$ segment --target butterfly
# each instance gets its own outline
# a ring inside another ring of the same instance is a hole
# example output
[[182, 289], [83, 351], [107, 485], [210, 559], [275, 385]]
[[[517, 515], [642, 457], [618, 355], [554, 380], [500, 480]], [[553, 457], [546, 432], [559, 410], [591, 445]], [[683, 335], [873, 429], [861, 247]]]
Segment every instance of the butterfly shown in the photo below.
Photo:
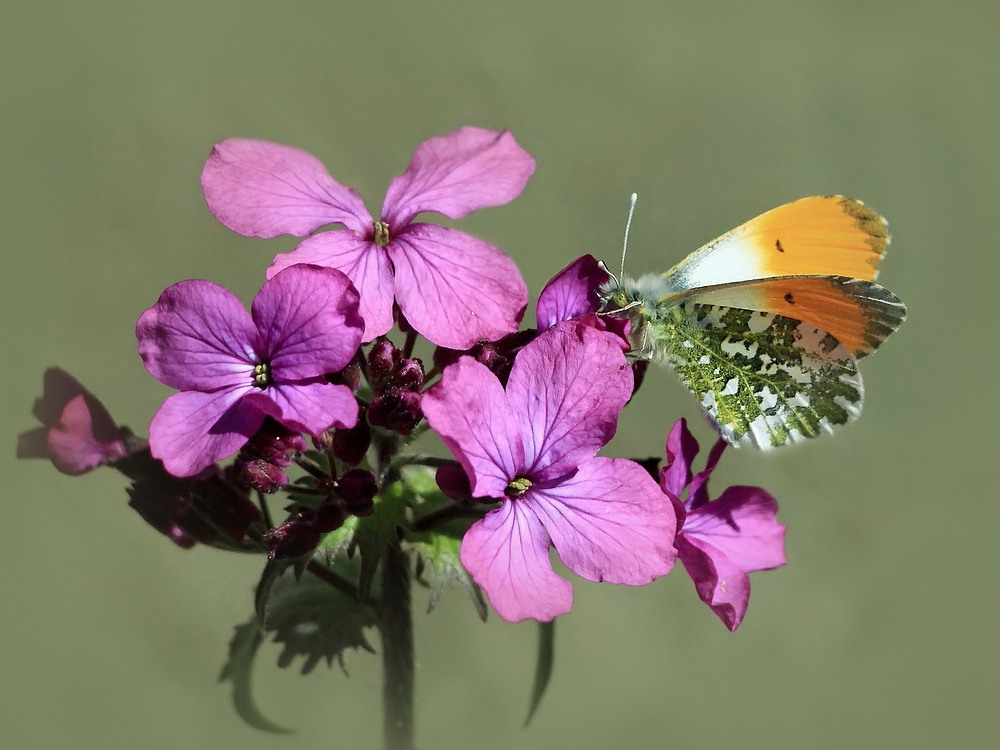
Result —
[[636, 279], [614, 276], [598, 290], [603, 313], [630, 320], [631, 358], [664, 362], [674, 368], [731, 445], [750, 445], [765, 450], [832, 432], [859, 417], [865, 395], [857, 361], [875, 351], [905, 320], [905, 306], [894, 294], [874, 282], [889, 239], [886, 220], [860, 201], [840, 196], [807, 197], [768, 211], [708, 243], [662, 274], [647, 274]]

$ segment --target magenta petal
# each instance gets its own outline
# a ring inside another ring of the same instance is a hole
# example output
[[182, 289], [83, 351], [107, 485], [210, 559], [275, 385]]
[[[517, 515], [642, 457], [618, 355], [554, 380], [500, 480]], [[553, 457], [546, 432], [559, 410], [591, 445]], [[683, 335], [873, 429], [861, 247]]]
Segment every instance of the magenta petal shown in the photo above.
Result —
[[303, 241], [293, 252], [277, 255], [268, 271], [269, 278], [282, 269], [299, 264], [309, 264], [337, 269], [348, 277], [360, 294], [359, 312], [365, 323], [365, 329], [362, 340], [367, 342], [389, 331], [393, 325], [392, 307], [394, 292], [394, 280], [386, 250], [348, 230], [333, 230], [320, 233]]
[[339, 371], [351, 360], [359, 348], [364, 324], [358, 312], [358, 292], [344, 274], [334, 269], [308, 265], [296, 265], [276, 273], [263, 286], [252, 303], [252, 316], [260, 333], [263, 358], [270, 363], [275, 383], [286, 383]]
[[502, 498], [509, 483], [524, 466], [524, 455], [519, 426], [508, 402], [507, 396], [495, 375], [488, 368], [468, 356], [444, 369], [440, 382], [423, 395], [421, 406], [430, 426], [443, 440], [469, 476], [473, 496]]
[[258, 410], [272, 417], [291, 430], [316, 435], [331, 427], [350, 428], [357, 424], [359, 408], [353, 393], [347, 386], [332, 384], [321, 378], [314, 382], [283, 386], [278, 383], [264, 391], [252, 392], [243, 399], [245, 403], [254, 405]]
[[554, 276], [546, 285], [539, 297], [536, 309], [537, 327], [541, 329], [549, 328], [559, 322], [581, 317], [598, 311], [601, 305], [597, 292], [599, 286], [610, 278], [608, 272], [600, 267], [596, 259], [588, 254], [573, 262]]
[[666, 464], [661, 471], [660, 485], [665, 492], [674, 496], [680, 498], [686, 487], [691, 483], [692, 477], [691, 465], [700, 448], [699, 444], [687, 427], [685, 419], [681, 418], [676, 421], [669, 434], [666, 445]]
[[643, 468], [634, 462], [623, 459], [595, 458], [582, 463], [575, 474], [552, 488], [530, 490], [520, 501], [529, 503], [541, 519], [560, 557], [569, 569], [588, 580], [642, 586], [670, 571], [677, 555], [674, 546], [676, 518], [672, 503]]
[[572, 604], [572, 585], [554, 573], [549, 558], [549, 539], [537, 517], [519, 502], [505, 501], [501, 508], [491, 511], [481, 520], [474, 523], [465, 534], [460, 549], [460, 558], [463, 565], [485, 592], [500, 617], [512, 623], [530, 618], [545, 622], [570, 611]]
[[750, 591], [750, 582], [748, 576], [736, 566], [731, 563], [725, 555], [704, 540], [692, 541], [679, 536], [677, 540], [679, 556], [686, 570], [694, 582], [699, 598], [708, 605], [723, 622], [730, 631], [734, 631], [743, 620], [748, 606]]
[[693, 543], [700, 544], [704, 541], [726, 556], [729, 561], [740, 570], [746, 572], [776, 568], [785, 564], [784, 541], [786, 527], [777, 521], [778, 504], [776, 500], [760, 487], [734, 486], [726, 489], [719, 498], [689, 512], [683, 526], [682, 535]]
[[304, 151], [280, 144], [255, 139], [231, 138], [215, 146], [205, 164], [201, 178], [201, 185], [210, 210], [219, 221], [231, 230], [247, 236], [270, 238], [283, 234], [306, 236], [325, 224], [339, 223], [358, 232], [371, 231], [374, 222], [357, 193], [333, 179], [319, 160]]
[[429, 139], [418, 147], [405, 173], [393, 179], [387, 192], [381, 215], [392, 231], [409, 223], [422, 211], [434, 211], [453, 219], [461, 218], [481, 208], [506, 204], [520, 194], [535, 168], [535, 161], [515, 140], [509, 131], [501, 132], [466, 126], [444, 136]]
[[257, 329], [249, 315], [235, 295], [219, 285], [207, 281], [191, 280], [177, 283], [167, 288], [156, 303], [141, 315], [136, 326], [139, 353], [148, 371], [161, 382], [180, 390], [212, 390], [229, 386], [249, 385], [252, 381], [255, 352], [258, 341]]
[[394, 237], [387, 249], [395, 269], [396, 283], [395, 296], [400, 309], [412, 327], [436, 345], [458, 350], [467, 349], [482, 339], [494, 341], [516, 330], [527, 303], [527, 289], [515, 264], [500, 249], [453, 229], [427, 224], [413, 224]]
[[507, 386], [508, 399], [524, 431], [525, 461], [533, 477], [554, 479], [573, 470], [583, 461], [592, 457], [615, 434], [619, 413], [632, 394], [633, 378], [623, 353], [611, 337], [581, 324], [563, 323], [544, 332], [517, 355]]
[[162, 461], [168, 472], [176, 476], [192, 476], [213, 463], [234, 454], [260, 427], [266, 416], [255, 408], [243, 405], [240, 400], [243, 392], [234, 389], [220, 392], [204, 393], [193, 391], [183, 391], [167, 398], [150, 422], [149, 441], [152, 455]]

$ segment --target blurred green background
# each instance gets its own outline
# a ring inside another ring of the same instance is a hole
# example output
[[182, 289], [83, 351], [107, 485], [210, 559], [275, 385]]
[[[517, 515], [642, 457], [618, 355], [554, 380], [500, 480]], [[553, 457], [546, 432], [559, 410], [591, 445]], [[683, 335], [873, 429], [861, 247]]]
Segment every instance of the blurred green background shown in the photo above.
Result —
[[[1000, 514], [986, 464], [996, 445], [997, 304], [998, 20], [988, 3], [840, 2], [456, 2], [89, 2], [8, 3], [0, 21], [4, 273], [2, 307], [8, 380], [0, 403], [7, 434], [0, 659], [0, 720], [4, 747], [282, 748], [379, 746], [378, 660], [361, 653], [350, 661], [351, 677], [323, 668], [307, 678], [263, 664], [255, 683], [266, 713], [299, 733], [276, 739], [243, 726], [216, 678], [233, 625], [248, 617], [257, 560], [173, 548], [126, 507], [122, 480], [110, 471], [71, 480], [41, 462], [13, 463], [15, 433], [34, 426], [29, 412], [45, 367], [57, 363], [81, 378], [122, 422], [142, 431], [168, 390], [146, 375], [135, 352], [133, 321], [173, 281], [197, 276], [223, 283], [249, 302], [273, 253], [293, 247], [291, 237], [267, 242], [235, 236], [214, 222], [202, 202], [197, 177], [212, 143], [234, 135], [272, 139], [311, 151], [377, 210], [385, 187], [422, 140], [466, 124], [511, 129], [539, 164], [521, 199], [462, 220], [461, 228], [500, 245], [519, 263], [534, 295], [552, 273], [583, 252], [617, 259], [628, 193], [640, 193], [628, 264], [633, 271], [664, 269], [697, 246], [765, 209], [808, 194], [841, 193], [861, 198], [888, 217], [894, 239], [880, 279], [908, 303], [912, 317], [878, 355], [863, 363], [869, 398], [863, 419], [836, 437], [764, 457], [746, 452], [727, 454], [713, 484], [760, 483], [777, 495], [788, 530], [788, 567], [756, 576], [749, 617], [733, 635], [700, 603], [683, 571], [640, 590], [576, 582], [576, 607], [559, 622], [556, 671], [547, 698], [531, 728], [521, 729], [533, 668], [534, 626], [479, 622], [459, 592], [418, 622], [418, 744], [424, 748], [662, 747], [707, 748], [978, 747], [995, 742], [998, 681], [996, 536]], [[695, 404], [669, 372], [654, 372], [623, 420], [613, 451], [620, 455], [655, 455], [676, 416], [696, 417]]]

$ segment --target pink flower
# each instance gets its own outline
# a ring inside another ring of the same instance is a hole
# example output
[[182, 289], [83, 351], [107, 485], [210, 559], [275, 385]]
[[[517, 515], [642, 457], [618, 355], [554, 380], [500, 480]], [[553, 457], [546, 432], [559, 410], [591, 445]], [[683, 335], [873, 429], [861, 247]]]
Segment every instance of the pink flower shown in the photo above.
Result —
[[112, 463], [125, 457], [127, 452], [125, 441], [133, 438], [127, 429], [118, 426], [102, 403], [68, 373], [58, 368], [50, 368], [44, 373], [43, 396], [34, 403], [33, 414], [44, 425], [19, 435], [17, 458], [48, 458], [61, 473], [76, 475], [86, 473], [102, 465]]
[[240, 449], [259, 429], [268, 415], [290, 429], [315, 435], [332, 426], [351, 427], [357, 422], [358, 406], [349, 387], [328, 383], [323, 375], [341, 370], [353, 357], [359, 347], [363, 323], [358, 314], [358, 294], [345, 275], [332, 269], [300, 265], [275, 274], [262, 288], [253, 301], [250, 315], [232, 293], [214, 283], [198, 280], [181, 281], [165, 290], [156, 304], [143, 313], [136, 326], [140, 354], [148, 371], [162, 382], [181, 391], [166, 400], [150, 424], [150, 445], [153, 456], [162, 460], [168, 471], [177, 476], [190, 476]]
[[750, 594], [749, 572], [776, 568], [785, 564], [784, 543], [785, 527], [777, 521], [778, 502], [759, 486], [730, 486], [715, 500], [708, 500], [707, 482], [727, 444], [721, 437], [712, 448], [705, 469], [692, 477], [691, 464], [699, 449], [698, 443], [688, 430], [684, 418], [675, 423], [668, 438], [666, 450], [667, 464], [661, 472], [661, 488], [669, 495], [679, 498], [687, 487], [687, 501], [675, 501], [680, 526], [675, 542], [681, 561], [694, 582], [699, 596], [733, 632], [738, 627], [746, 613]]
[[629, 322], [619, 317], [598, 314], [602, 304], [598, 291], [600, 287], [610, 279], [610, 275], [593, 256], [587, 254], [577, 259], [556, 274], [546, 285], [540, 294], [536, 308], [537, 325], [539, 329], [545, 329], [562, 321], [575, 320], [618, 337], [620, 346], [626, 351], [631, 347], [628, 334], [630, 327]]
[[230, 139], [215, 146], [204, 167], [201, 183], [209, 208], [220, 222], [242, 235], [270, 238], [283, 234], [306, 236], [329, 224], [342, 224], [344, 229], [321, 232], [307, 238], [291, 253], [276, 256], [268, 274], [304, 262], [339, 269], [349, 277], [361, 294], [360, 311], [365, 323], [364, 342], [392, 329], [394, 300], [410, 325], [436, 345], [465, 350], [480, 339], [494, 340], [516, 329], [527, 302], [527, 289], [514, 263], [496, 247], [453, 229], [414, 221], [419, 213], [431, 211], [457, 220], [483, 207], [503, 205], [519, 195], [534, 170], [534, 159], [518, 145], [511, 134], [465, 126], [452, 133], [426, 141], [418, 147], [406, 172], [391, 181], [378, 221], [371, 216], [355, 191], [335, 181], [315, 157], [292, 147], [259, 140]]
[[671, 503], [641, 466], [629, 460], [595, 457], [596, 451], [614, 435], [619, 412], [632, 392], [632, 374], [613, 339], [585, 325], [569, 323], [547, 330], [518, 354], [505, 389], [487, 367], [467, 356], [445, 369], [440, 383], [424, 395], [422, 406], [431, 427], [439, 433], [468, 475], [472, 496], [502, 503], [469, 528], [461, 544], [461, 562], [484, 590], [500, 616], [512, 622], [530, 618], [545, 621], [571, 610], [572, 585], [554, 573], [548, 557], [552, 545], [568, 568], [588, 580], [641, 585], [667, 573], [675, 560], [673, 542], [677, 519]]

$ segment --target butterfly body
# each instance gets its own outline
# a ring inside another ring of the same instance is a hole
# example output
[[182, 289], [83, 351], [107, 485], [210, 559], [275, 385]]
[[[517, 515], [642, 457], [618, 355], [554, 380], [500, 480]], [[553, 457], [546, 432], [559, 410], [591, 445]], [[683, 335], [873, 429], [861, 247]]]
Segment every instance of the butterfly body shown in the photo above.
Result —
[[836, 196], [806, 198], [769, 211], [697, 250], [667, 272], [609, 281], [600, 290], [604, 313], [629, 319], [633, 357], [666, 363], [674, 368], [730, 443], [767, 449], [827, 433], [859, 416], [865, 395], [856, 360], [874, 351], [905, 317], [905, 308], [895, 295], [873, 282], [889, 236], [883, 219], [858, 201]]

